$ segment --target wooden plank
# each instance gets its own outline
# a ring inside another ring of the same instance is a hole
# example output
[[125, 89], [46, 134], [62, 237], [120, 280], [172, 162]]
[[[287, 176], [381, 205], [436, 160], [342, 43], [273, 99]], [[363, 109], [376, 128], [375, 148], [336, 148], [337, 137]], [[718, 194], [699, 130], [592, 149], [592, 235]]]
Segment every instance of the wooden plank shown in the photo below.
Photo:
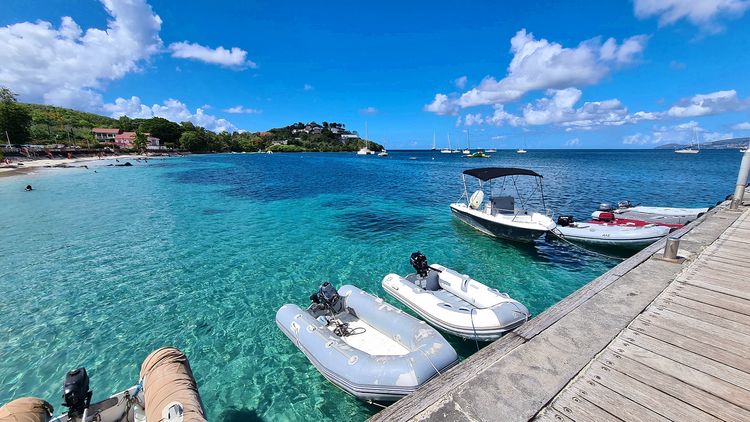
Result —
[[725, 381], [649, 351], [640, 347], [631, 344], [625, 347], [611, 345], [607, 348], [613, 351], [647, 366], [654, 370], [676, 378], [687, 384], [705, 391], [741, 407], [746, 410], [750, 410], [750, 394], [745, 390]]
[[750, 411], [746, 410], [708, 392], [685, 383], [674, 377], [659, 371], [656, 371], [649, 367], [614, 351], [607, 349], [600, 356], [599, 361], [612, 368], [642, 383], [646, 384], [675, 398], [702, 410], [720, 419], [728, 421], [747, 422], [750, 418]]
[[[552, 403], [552, 408], [578, 422], [584, 422], [589, 421], [593, 422], [604, 421], [621, 421], [621, 419], [605, 411], [583, 398], [575, 391], [568, 389], [564, 389]], [[502, 417], [502, 415], [497, 416]]]
[[578, 396], [583, 398], [610, 414], [614, 415], [626, 422], [640, 422], [655, 421], [666, 422], [669, 420], [662, 416], [587, 377], [578, 380], [567, 388], [575, 392]]
[[750, 373], [750, 360], [732, 352], [716, 347], [712, 344], [701, 342], [682, 335], [678, 333], [654, 325], [644, 326], [640, 320], [636, 320], [622, 334], [625, 339], [633, 333], [639, 333], [657, 338], [666, 342], [717, 361], [742, 371]]
[[[743, 280], [738, 280], [739, 275], [734, 275], [733, 279], [721, 279], [711, 276], [694, 276], [680, 281], [680, 282], [726, 294], [746, 300], [750, 300], [750, 293], [748, 290], [750, 283], [748, 283]], [[748, 275], [750, 275], [750, 271], [748, 271]]]
[[543, 422], [573, 422], [573, 419], [571, 419], [554, 409], [550, 407], [546, 407], [541, 410], [541, 412], [535, 416], [534, 421]]
[[677, 295], [669, 294], [670, 295], [665, 295], [658, 299], [657, 303], [674, 303], [684, 307], [694, 309], [704, 313], [713, 315], [745, 325], [750, 325], [750, 316], [739, 313], [714, 306], [705, 303], [692, 300]]
[[713, 376], [726, 382], [747, 390], [746, 394], [750, 395], [750, 374], [719, 362], [705, 357], [701, 355], [673, 345], [647, 335], [641, 335], [635, 332], [633, 336], [620, 338], [614, 342], [614, 347], [627, 347], [627, 344], [634, 345], [697, 370]]
[[659, 390], [626, 375], [601, 363], [594, 363], [585, 374], [604, 386], [657, 413], [666, 418], [677, 421], [719, 421], [721, 420]]
[[746, 347], [738, 347], [738, 344], [722, 337], [713, 335], [709, 332], [704, 331], [692, 326], [681, 324], [675, 324], [668, 320], [663, 318], [648, 318], [641, 316], [638, 320], [647, 327], [651, 325], [668, 330], [678, 332], [682, 335], [697, 341], [714, 345], [716, 347], [738, 355], [744, 358], [750, 359], [750, 353]]
[[662, 301], [653, 304], [653, 309], [660, 310], [668, 309], [673, 312], [677, 313], [704, 321], [714, 325], [748, 335], [750, 335], [750, 325], [740, 323], [718, 316], [706, 313], [694, 308], [685, 307], [677, 303], [668, 303]]
[[644, 318], [648, 321], [653, 322], [656, 320], [666, 320], [669, 324], [673, 324], [677, 327], [689, 328], [695, 330], [703, 332], [707, 339], [719, 339], [723, 340], [724, 348], [729, 347], [733, 347], [739, 350], [745, 349], [750, 342], [750, 336], [720, 327], [698, 319], [672, 312], [667, 309], [661, 310], [651, 308], [640, 317]]
[[675, 293], [680, 296], [693, 300], [750, 316], [750, 303], [742, 303], [747, 302], [737, 298], [720, 293], [700, 288], [700, 287], [683, 284], [675, 287]]

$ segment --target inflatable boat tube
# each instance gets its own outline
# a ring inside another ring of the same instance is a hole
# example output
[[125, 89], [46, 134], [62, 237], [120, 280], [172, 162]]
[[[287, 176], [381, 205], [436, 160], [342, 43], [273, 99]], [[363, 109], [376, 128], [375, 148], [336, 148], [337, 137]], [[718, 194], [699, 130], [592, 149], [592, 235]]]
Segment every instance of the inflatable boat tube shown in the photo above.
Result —
[[458, 357], [451, 345], [433, 328], [376, 297], [350, 285], [344, 285], [338, 292], [344, 303], [343, 311], [334, 316], [338, 319], [345, 320], [365, 330], [348, 336], [340, 336], [333, 332], [331, 323], [323, 315], [315, 315], [310, 309], [305, 310], [294, 304], [286, 304], [279, 309], [276, 315], [276, 323], [281, 330], [308, 358], [324, 377], [348, 393], [364, 401], [391, 402], [405, 396], [435, 376], [457, 363]]
[[147, 422], [203, 422], [207, 420], [196, 382], [185, 354], [176, 348], [166, 347], [152, 352], [144, 361], [141, 367], [140, 376], [143, 384], [144, 400]]

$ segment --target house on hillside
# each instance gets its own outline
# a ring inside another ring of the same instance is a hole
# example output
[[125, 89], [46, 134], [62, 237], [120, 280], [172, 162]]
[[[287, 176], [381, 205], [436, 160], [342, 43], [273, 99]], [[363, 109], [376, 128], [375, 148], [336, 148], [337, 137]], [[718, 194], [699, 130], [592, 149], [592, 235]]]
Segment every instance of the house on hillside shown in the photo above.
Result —
[[[133, 148], [133, 145], [136, 138], [136, 132], [123, 132], [117, 135], [116, 134], [114, 141], [117, 146], [121, 148], [128, 149]], [[147, 150], [156, 150], [165, 149], [165, 147], [160, 144], [160, 139], [152, 136], [150, 133], [146, 133], [142, 134], [145, 135], [147, 140]]]
[[96, 141], [110, 143], [114, 142], [116, 135], [120, 134], [124, 131], [116, 128], [93, 128], [92, 132]]
[[272, 141], [272, 146], [277, 145], [288, 145], [288, 140], [283, 140], [279, 141]]

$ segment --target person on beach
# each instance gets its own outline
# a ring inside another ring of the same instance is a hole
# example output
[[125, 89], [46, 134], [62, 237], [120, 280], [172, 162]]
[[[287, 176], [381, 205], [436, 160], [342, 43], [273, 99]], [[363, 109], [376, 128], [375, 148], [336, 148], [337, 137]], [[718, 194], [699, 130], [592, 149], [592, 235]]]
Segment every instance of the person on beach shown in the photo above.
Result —
[[32, 186], [30, 184], [26, 186], [25, 191], [27, 191], [28, 192], [33, 190]]

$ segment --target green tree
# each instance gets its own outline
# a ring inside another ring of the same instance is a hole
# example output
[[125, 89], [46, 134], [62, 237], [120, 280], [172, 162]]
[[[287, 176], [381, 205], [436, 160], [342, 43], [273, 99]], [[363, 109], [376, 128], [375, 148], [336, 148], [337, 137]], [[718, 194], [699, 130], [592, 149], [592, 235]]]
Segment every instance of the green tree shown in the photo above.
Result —
[[146, 136], [143, 132], [139, 131], [136, 131], [136, 135], [133, 144], [134, 148], [139, 151], [144, 151], [148, 145], [148, 141]]
[[136, 125], [134, 123], [132, 119], [125, 115], [122, 115], [117, 121], [117, 128], [124, 131], [130, 131], [134, 130]]
[[0, 87], [0, 135], [2, 138], [9, 137], [12, 143], [18, 144], [25, 143], [30, 139], [30, 129], [32, 121], [31, 113], [27, 109], [16, 102], [16, 94], [6, 87]]
[[149, 133], [153, 136], [160, 139], [163, 143], [175, 143], [179, 142], [180, 137], [184, 129], [178, 124], [160, 117], [154, 117], [143, 121], [140, 125], [140, 130]]

